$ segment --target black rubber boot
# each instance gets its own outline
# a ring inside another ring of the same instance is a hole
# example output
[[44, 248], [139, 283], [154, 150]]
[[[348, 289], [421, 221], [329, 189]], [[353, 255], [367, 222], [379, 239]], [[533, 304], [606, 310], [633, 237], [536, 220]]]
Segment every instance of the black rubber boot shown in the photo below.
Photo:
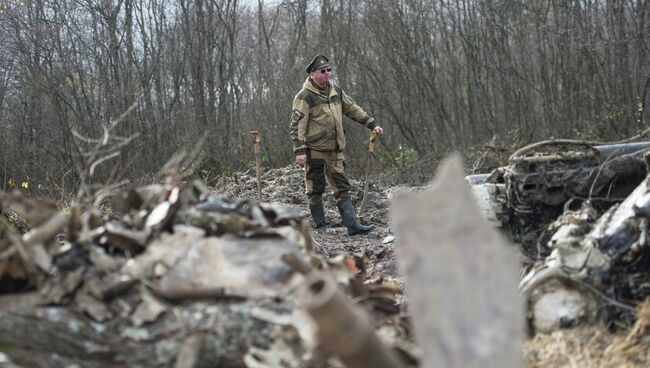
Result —
[[312, 219], [314, 223], [315, 228], [319, 233], [327, 229], [327, 224], [325, 218], [324, 208], [322, 204], [318, 204], [314, 205], [310, 205], [309, 207]]
[[351, 235], [364, 234], [370, 232], [371, 230], [375, 229], [375, 225], [363, 225], [359, 223], [356, 215], [354, 207], [350, 199], [345, 199], [337, 205], [343, 221], [343, 224], [347, 227], [348, 231], [348, 235], [353, 236]]

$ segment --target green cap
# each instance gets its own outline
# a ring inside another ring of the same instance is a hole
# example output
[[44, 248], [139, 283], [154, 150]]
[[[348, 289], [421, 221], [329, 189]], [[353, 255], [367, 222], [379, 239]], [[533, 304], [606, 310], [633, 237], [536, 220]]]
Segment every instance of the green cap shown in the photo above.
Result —
[[327, 58], [323, 55], [318, 55], [313, 58], [313, 59], [307, 66], [305, 70], [307, 73], [311, 73], [313, 71], [324, 68], [325, 67], [329, 67], [330, 65]]

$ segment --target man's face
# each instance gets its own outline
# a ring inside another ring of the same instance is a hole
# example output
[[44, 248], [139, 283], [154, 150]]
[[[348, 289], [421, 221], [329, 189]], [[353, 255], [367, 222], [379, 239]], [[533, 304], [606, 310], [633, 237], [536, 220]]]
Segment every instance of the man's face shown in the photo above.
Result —
[[332, 71], [331, 67], [326, 67], [314, 71], [310, 73], [310, 76], [313, 81], [320, 86], [324, 86], [328, 84], [329, 84], [332, 75]]

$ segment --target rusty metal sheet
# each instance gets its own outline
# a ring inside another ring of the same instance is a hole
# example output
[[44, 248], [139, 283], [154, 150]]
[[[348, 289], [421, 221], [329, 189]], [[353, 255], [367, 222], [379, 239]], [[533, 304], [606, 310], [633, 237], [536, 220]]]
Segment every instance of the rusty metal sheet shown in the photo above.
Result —
[[400, 195], [393, 203], [393, 220], [398, 229], [400, 267], [406, 278], [406, 290], [412, 314], [416, 337], [423, 351], [422, 367], [446, 367], [479, 368], [492, 367], [523, 367], [522, 347], [524, 336], [523, 302], [518, 298], [518, 261], [514, 251], [481, 215], [468, 188], [463, 183], [463, 167], [459, 156], [455, 155], [443, 161], [431, 187], [421, 192]]

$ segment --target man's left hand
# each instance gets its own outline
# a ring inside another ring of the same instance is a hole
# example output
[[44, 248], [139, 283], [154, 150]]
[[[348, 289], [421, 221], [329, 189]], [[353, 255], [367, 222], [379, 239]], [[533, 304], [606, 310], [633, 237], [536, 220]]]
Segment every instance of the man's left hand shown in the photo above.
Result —
[[382, 128], [378, 126], [377, 126], [372, 130], [375, 132], [379, 135], [382, 136], [383, 134], [383, 128]]

